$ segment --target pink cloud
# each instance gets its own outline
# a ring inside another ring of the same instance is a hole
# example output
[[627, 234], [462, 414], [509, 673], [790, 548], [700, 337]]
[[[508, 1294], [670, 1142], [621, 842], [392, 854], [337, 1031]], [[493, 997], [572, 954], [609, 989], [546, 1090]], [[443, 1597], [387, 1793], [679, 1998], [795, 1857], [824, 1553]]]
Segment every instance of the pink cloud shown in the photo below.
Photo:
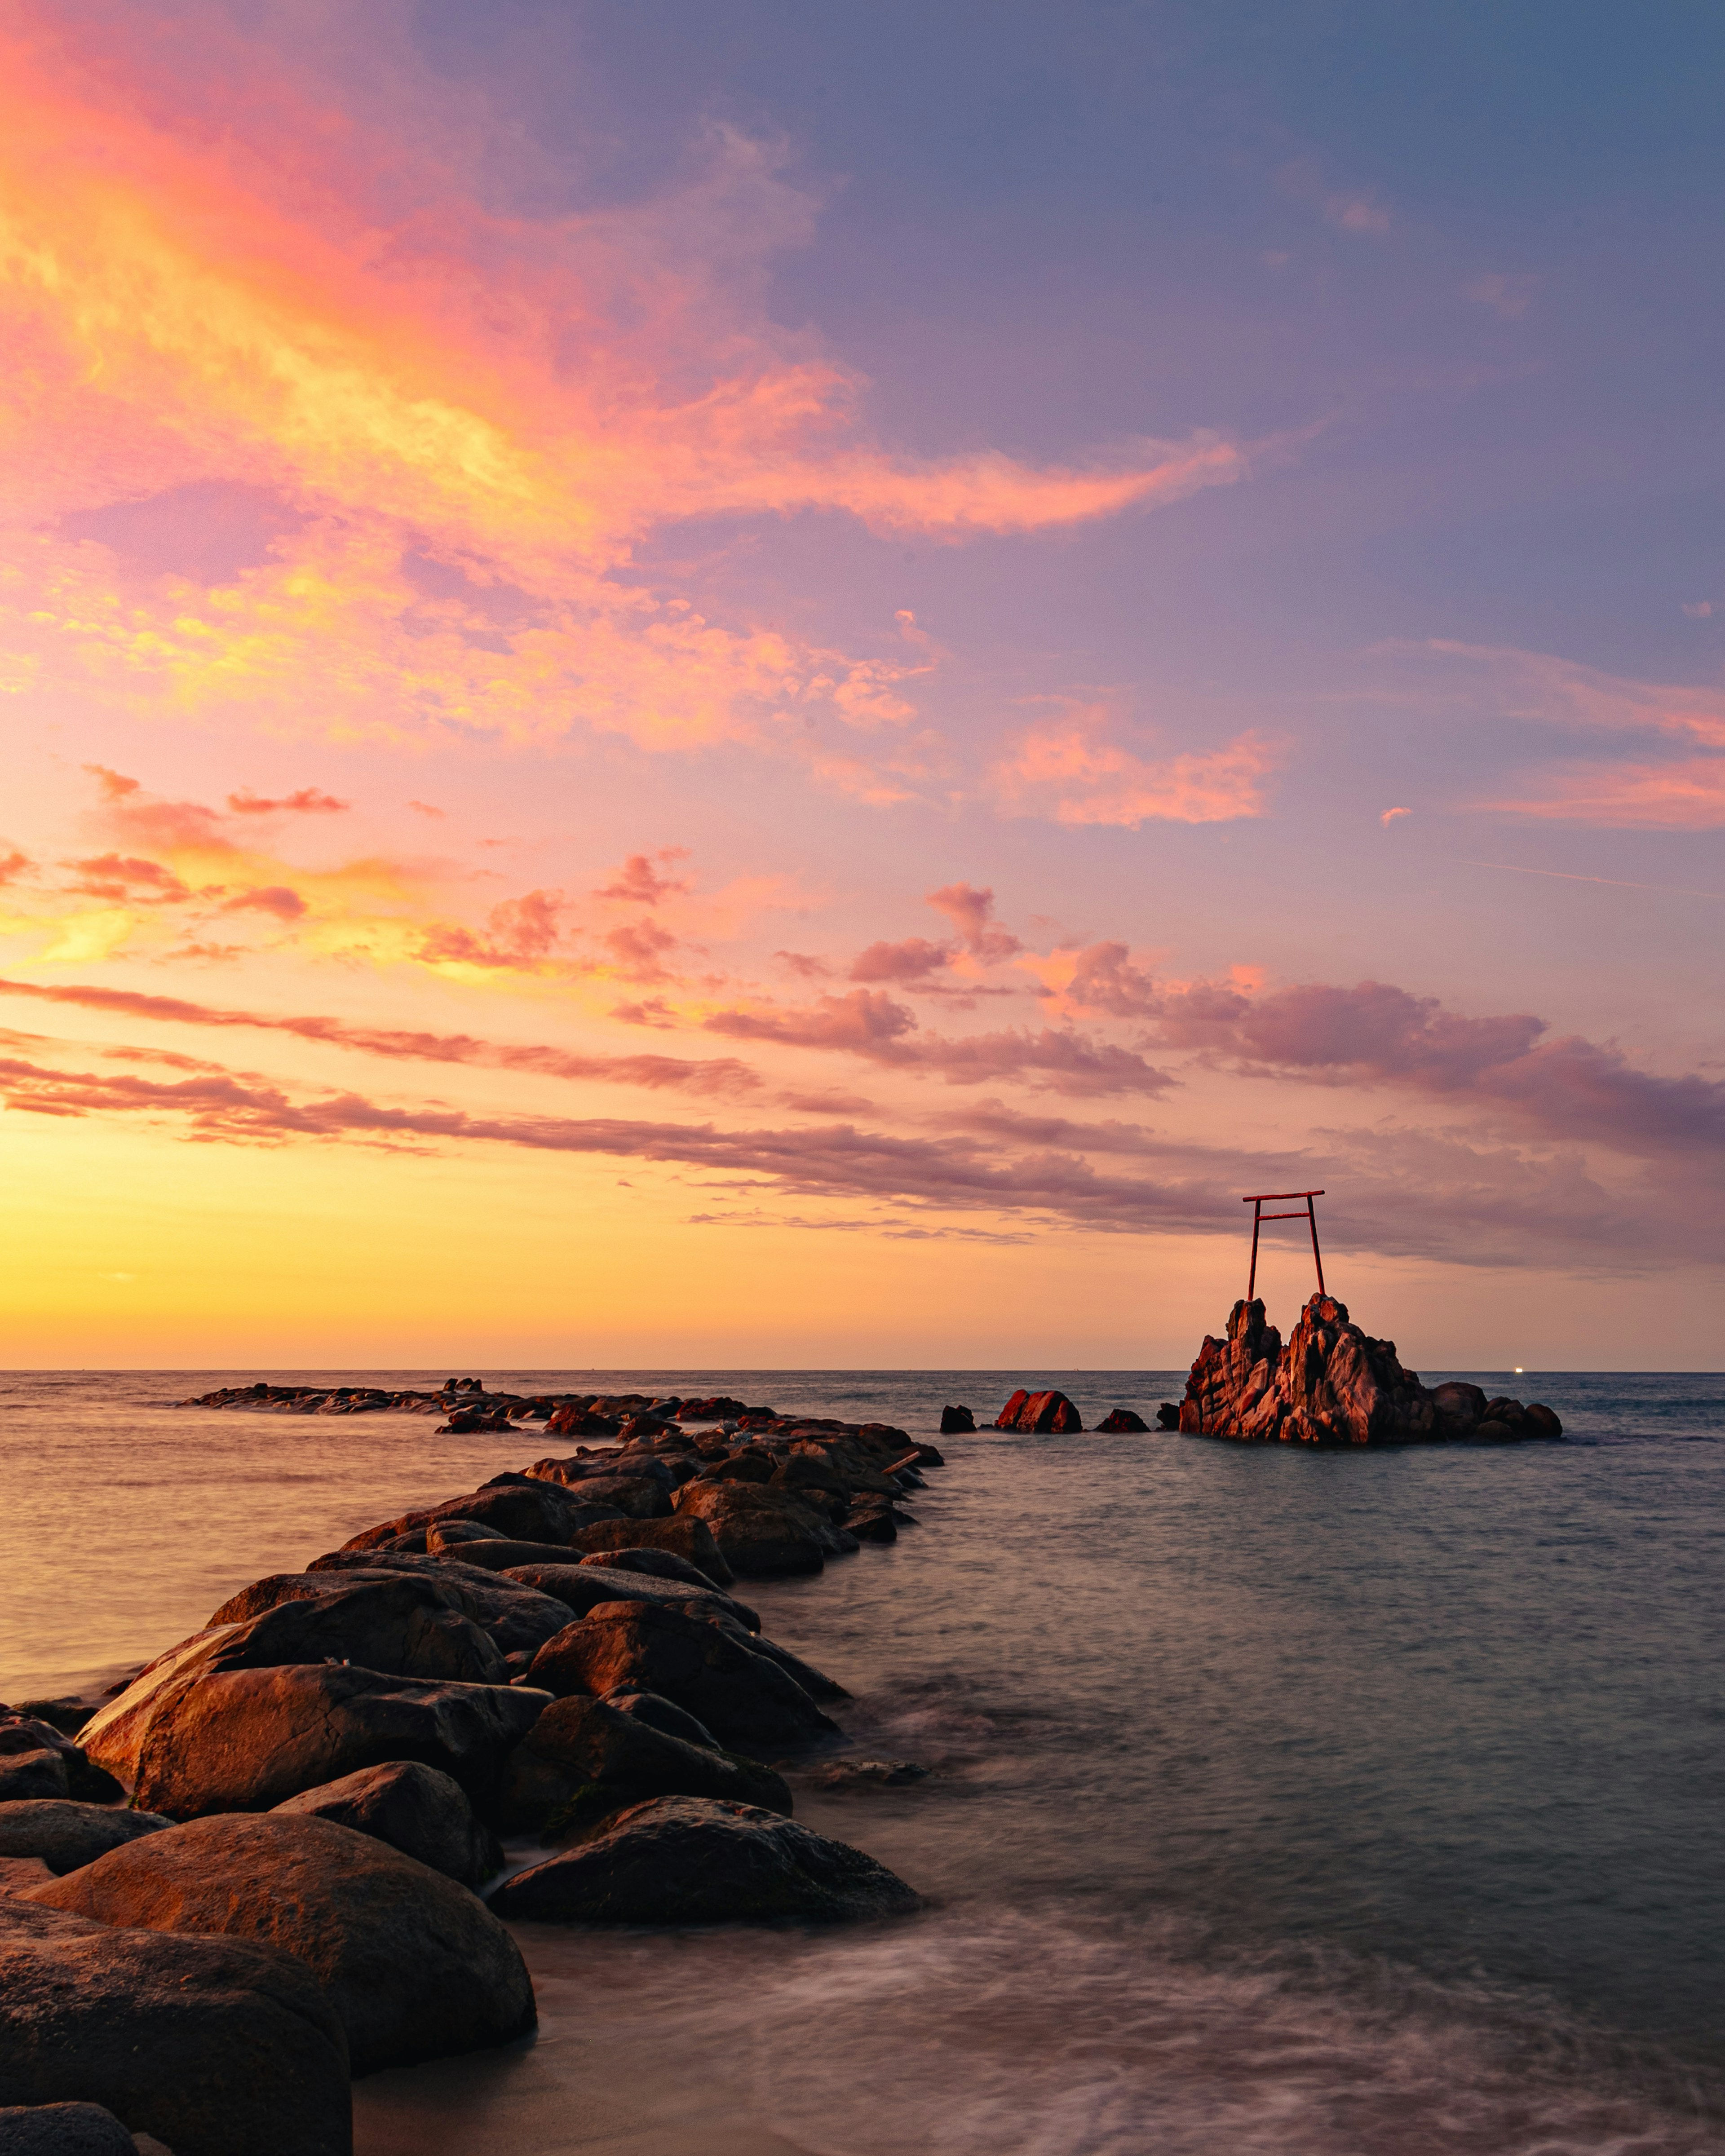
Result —
[[849, 978], [859, 982], [919, 982], [946, 968], [951, 960], [948, 947], [912, 937], [895, 943], [875, 942], [861, 952], [850, 967]]
[[1266, 783], [1283, 760], [1281, 750], [1259, 736], [1245, 733], [1219, 749], [1150, 757], [1111, 736], [1114, 721], [1105, 706], [1081, 707], [1069, 705], [1060, 716], [1029, 730], [992, 773], [992, 784], [1001, 806], [1009, 814], [1040, 816], [1066, 825], [1095, 824], [1138, 828], [1149, 820], [1199, 824], [1259, 817], [1266, 813]]
[[1008, 958], [1024, 948], [1019, 938], [1001, 928], [993, 920], [994, 895], [991, 888], [978, 889], [960, 881], [927, 894], [927, 903], [949, 919], [968, 951], [983, 963], [993, 963]]
[[[603, 898], [655, 906], [669, 896], [686, 893], [691, 887], [686, 880], [670, 879], [660, 873], [645, 854], [629, 856], [612, 882], [598, 889], [595, 895]], [[686, 857], [686, 848], [661, 849], [657, 857], [661, 862]]]
[[295, 891], [285, 886], [270, 886], [250, 890], [225, 900], [222, 910], [225, 912], [251, 910], [267, 913], [281, 921], [292, 922], [304, 916], [308, 910], [306, 901]]

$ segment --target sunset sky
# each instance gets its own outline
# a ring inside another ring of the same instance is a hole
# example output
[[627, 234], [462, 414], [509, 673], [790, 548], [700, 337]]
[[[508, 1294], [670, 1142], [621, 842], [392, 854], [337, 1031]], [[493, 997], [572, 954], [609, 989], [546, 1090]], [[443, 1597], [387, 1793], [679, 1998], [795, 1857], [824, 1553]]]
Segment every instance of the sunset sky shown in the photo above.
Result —
[[[1725, 1218], [1725, 554], [1718, 397], [1725, 331], [1725, 14], [1716, 5], [1227, 0], [832, 6], [802, 0], [0, 1], [0, 300], [5, 322], [0, 822], [1, 1359], [12, 1366], [1183, 1365], [1245, 1286], [1246, 1193], [1318, 1185], [1331, 1287], [1417, 1368], [1717, 1367]], [[1280, 1228], [1260, 1276], [1284, 1326], [1309, 1286], [1309, 1257]]]

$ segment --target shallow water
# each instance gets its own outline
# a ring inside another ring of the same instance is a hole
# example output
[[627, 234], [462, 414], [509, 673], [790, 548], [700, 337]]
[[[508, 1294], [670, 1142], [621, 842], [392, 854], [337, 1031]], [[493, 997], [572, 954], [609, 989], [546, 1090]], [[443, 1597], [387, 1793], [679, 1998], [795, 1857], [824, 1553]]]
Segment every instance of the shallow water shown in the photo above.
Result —
[[[365, 2082], [355, 2092], [362, 2156], [431, 2152], [939, 2152], [1077, 2156], [1106, 2151], [1725, 2151], [1725, 1744], [1716, 1673], [1725, 1635], [1725, 1382], [1708, 1378], [1505, 1377], [1480, 1382], [1556, 1404], [1572, 1435], [1563, 1445], [1299, 1455], [1171, 1437], [957, 1438], [913, 1507], [922, 1524], [805, 1580], [750, 1584], [768, 1630], [851, 1686], [841, 1717], [863, 1754], [920, 1759], [937, 1771], [912, 1789], [798, 1793], [799, 1817], [870, 1849], [932, 1897], [922, 1917], [834, 1933], [605, 1935], [522, 1927], [542, 2010], [535, 2045]], [[292, 1418], [169, 1409], [222, 1373], [0, 1378], [13, 1558], [0, 1621], [0, 1697], [16, 1698], [116, 1675], [196, 1626], [234, 1587], [331, 1548], [362, 1526], [531, 1459], [534, 1436], [440, 1438], [425, 1417]], [[931, 1435], [943, 1399], [993, 1410], [1011, 1374], [485, 1373], [493, 1384], [733, 1392], [784, 1408], [877, 1417]], [[1086, 1413], [1176, 1396], [1170, 1373], [1054, 1374]]]

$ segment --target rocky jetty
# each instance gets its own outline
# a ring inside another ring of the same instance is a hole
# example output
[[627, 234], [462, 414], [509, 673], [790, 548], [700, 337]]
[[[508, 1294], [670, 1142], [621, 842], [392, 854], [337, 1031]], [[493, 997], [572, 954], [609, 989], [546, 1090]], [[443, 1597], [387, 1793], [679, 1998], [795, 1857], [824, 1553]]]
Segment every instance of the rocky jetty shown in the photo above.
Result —
[[1262, 1300], [1237, 1301], [1230, 1312], [1224, 1339], [1207, 1336], [1191, 1369], [1177, 1424], [1183, 1432], [1246, 1441], [1359, 1445], [1471, 1440], [1501, 1442], [1562, 1436], [1562, 1421], [1549, 1406], [1487, 1396], [1477, 1385], [1450, 1382], [1430, 1389], [1400, 1364], [1394, 1342], [1370, 1337], [1352, 1321], [1344, 1303], [1319, 1293], [1307, 1301], [1285, 1347], [1277, 1328], [1267, 1323]]
[[[367, 1529], [305, 1568], [254, 1581], [97, 1707], [61, 1700], [0, 1709], [0, 2104], [17, 2146], [84, 2148], [75, 2133], [151, 2136], [182, 2156], [348, 2156], [349, 2076], [511, 2041], [534, 2026], [533, 1988], [504, 1916], [584, 1924], [818, 1921], [888, 1916], [920, 1906], [915, 1891], [862, 1852], [794, 1825], [783, 1764], [833, 1743], [844, 1686], [767, 1637], [737, 1579], [809, 1572], [915, 1522], [903, 1505], [942, 1455], [891, 1426], [783, 1415], [732, 1399], [492, 1395], [468, 1378], [430, 1394], [257, 1384], [204, 1396], [196, 1405], [280, 1412], [444, 1411], [452, 1428], [544, 1420], [551, 1433], [608, 1435]], [[537, 1861], [510, 1859], [504, 1838], [526, 1835]]]

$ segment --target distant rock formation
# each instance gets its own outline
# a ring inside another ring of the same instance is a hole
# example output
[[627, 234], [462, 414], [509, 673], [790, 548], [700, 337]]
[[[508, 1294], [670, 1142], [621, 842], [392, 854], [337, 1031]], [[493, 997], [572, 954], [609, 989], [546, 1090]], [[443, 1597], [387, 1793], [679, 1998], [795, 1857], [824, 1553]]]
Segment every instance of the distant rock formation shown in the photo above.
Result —
[[1262, 1300], [1237, 1301], [1230, 1312], [1225, 1340], [1207, 1336], [1189, 1374], [1178, 1420], [1183, 1432], [1251, 1441], [1359, 1445], [1473, 1438], [1502, 1441], [1562, 1435], [1562, 1422], [1549, 1407], [1487, 1397], [1479, 1387], [1455, 1382], [1430, 1390], [1399, 1363], [1394, 1342], [1373, 1339], [1351, 1321], [1346, 1305], [1327, 1295], [1314, 1295], [1307, 1303], [1285, 1348], [1277, 1328], [1266, 1323]]

